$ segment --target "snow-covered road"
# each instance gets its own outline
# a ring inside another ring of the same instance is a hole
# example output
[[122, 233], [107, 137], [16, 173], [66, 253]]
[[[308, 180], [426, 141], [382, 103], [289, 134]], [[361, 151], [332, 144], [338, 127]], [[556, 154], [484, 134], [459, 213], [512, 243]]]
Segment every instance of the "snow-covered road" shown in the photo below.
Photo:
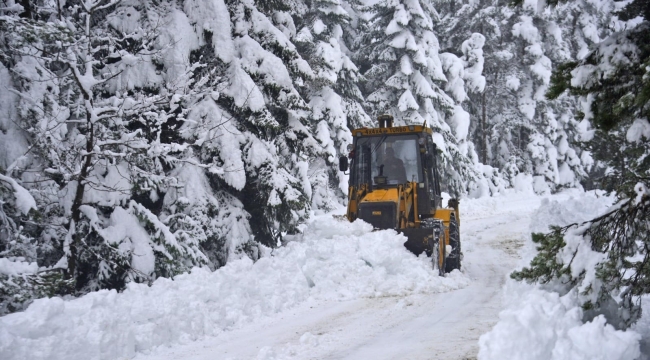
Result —
[[518, 253], [529, 233], [530, 214], [539, 206], [540, 199], [533, 196], [516, 196], [470, 201], [461, 204], [461, 232], [464, 256], [463, 272], [472, 280], [467, 287], [449, 292], [368, 298], [348, 301], [310, 300], [291, 310], [258, 320], [237, 329], [195, 342], [169, 347], [160, 347], [145, 355], [138, 355], [137, 360], [196, 359], [348, 359], [475, 359], [478, 352], [478, 338], [496, 323], [502, 304], [502, 288], [507, 275], [518, 264]]
[[566, 191], [547, 200], [530, 193], [509, 192], [497, 197], [461, 201], [461, 232], [464, 256], [463, 269], [439, 278], [426, 257], [417, 258], [403, 248], [404, 237], [391, 230], [373, 231], [369, 224], [340, 222], [328, 215], [316, 216], [294, 240], [254, 263], [248, 258], [232, 259], [227, 265], [213, 272], [200, 267], [171, 279], [159, 278], [151, 285], [131, 283], [124, 292], [101, 290], [76, 298], [37, 299], [27, 310], [0, 317], [0, 360], [106, 360], [319, 359], [476, 359], [480, 353], [481, 359], [626, 360], [639, 357], [639, 339], [646, 352], [650, 337], [647, 317], [635, 325], [635, 331], [617, 331], [600, 316], [584, 324], [582, 308], [572, 293], [561, 296], [537, 286], [506, 279], [514, 268], [527, 264], [535, 253], [533, 243], [528, 241], [530, 231], [546, 231], [548, 225], [580, 222], [604, 212], [613, 200], [598, 194]]
[[[241, 358], [270, 357], [277, 347], [288, 343], [287, 354], [296, 353], [290, 346], [296, 337], [311, 345], [327, 340], [324, 332], [311, 333], [322, 317], [326, 323], [337, 317], [346, 317], [373, 306], [357, 302], [366, 299], [393, 299], [393, 307], [409, 295], [442, 293], [467, 287], [471, 281], [467, 276], [457, 271], [443, 278], [431, 269], [431, 261], [424, 256], [416, 257], [404, 249], [404, 237], [391, 230], [373, 232], [371, 225], [361, 222], [352, 223], [337, 221], [329, 215], [315, 218], [293, 241], [254, 263], [246, 257], [232, 260], [225, 266], [213, 272], [203, 268], [195, 268], [189, 273], [176, 276], [174, 280], [159, 278], [151, 285], [131, 283], [121, 294], [112, 289], [93, 292], [78, 298], [48, 298], [36, 300], [26, 311], [0, 317], [0, 360], [42, 359], [46, 360], [131, 359], [139, 353], [155, 351], [153, 358], [167, 357], [166, 347], [212, 337], [214, 341], [208, 342], [208, 356], [224, 359], [226, 350], [215, 350], [214, 346], [229, 345], [244, 338], [232, 353]], [[173, 357], [185, 358], [192, 351], [171, 352]], [[320, 315], [332, 307], [332, 314]]]

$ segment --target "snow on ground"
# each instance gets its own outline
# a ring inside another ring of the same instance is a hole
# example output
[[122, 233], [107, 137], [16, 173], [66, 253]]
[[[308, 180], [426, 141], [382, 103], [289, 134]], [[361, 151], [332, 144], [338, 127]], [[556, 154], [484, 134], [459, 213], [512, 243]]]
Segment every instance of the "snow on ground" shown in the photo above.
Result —
[[[535, 294], [536, 288], [508, 280], [508, 273], [531, 257], [530, 231], [553, 222], [582, 220], [572, 216], [601, 209], [606, 201], [574, 191], [543, 198], [527, 192], [514, 192], [496, 197], [461, 201], [461, 234], [464, 257], [462, 271], [438, 278], [427, 258], [414, 256], [403, 249], [404, 238], [392, 231], [372, 231], [367, 224], [336, 221], [330, 215], [317, 217], [305, 228], [304, 234], [254, 264], [248, 259], [237, 260], [212, 273], [199, 268], [174, 280], [160, 279], [151, 286], [132, 284], [125, 292], [101, 291], [76, 299], [46, 299], [37, 301], [25, 311], [0, 318], [0, 359], [115, 359], [134, 358], [138, 360], [215, 359], [476, 359], [479, 349], [479, 336], [489, 332], [481, 341], [481, 359], [495, 358], [484, 352], [485, 346], [500, 349], [502, 358], [514, 358], [503, 354], [504, 344], [521, 342], [533, 350], [543, 345], [562, 349], [569, 355], [583, 350], [572, 339], [586, 337], [603, 343], [619, 338], [620, 344], [629, 344], [635, 334], [623, 335], [596, 322], [581, 327], [574, 305], [551, 294]], [[528, 321], [532, 330], [517, 328], [517, 321]], [[568, 335], [561, 342], [552, 336], [556, 330]], [[500, 327], [507, 329], [503, 342], [496, 338]], [[542, 342], [533, 345], [532, 336], [541, 336]]]
[[[500, 320], [493, 329], [480, 338], [479, 360], [499, 359], [560, 360], [613, 360], [617, 359], [624, 360], [634, 359], [640, 356], [639, 346], [640, 334], [634, 330], [626, 331], [617, 331], [612, 326], [605, 323], [605, 318], [601, 315], [583, 324], [583, 312], [574, 292], [561, 296], [557, 293], [543, 290], [540, 286], [523, 283], [508, 279], [504, 290], [505, 308], [499, 315]], [[530, 232], [547, 232], [550, 224], [559, 226], [583, 222], [604, 213], [613, 202], [615, 197], [606, 197], [601, 193], [590, 192], [586, 193], [574, 192], [569, 198], [552, 200], [544, 199], [540, 208], [531, 215]], [[522, 259], [519, 266], [527, 266], [535, 255], [535, 244], [528, 240], [522, 252]], [[647, 320], [643, 319], [635, 328], [639, 329]]]
[[194, 340], [207, 336], [216, 336], [277, 315], [306, 302], [326, 301], [348, 301], [367, 298], [399, 298], [409, 295], [445, 292], [467, 286], [470, 280], [459, 272], [440, 278], [431, 268], [431, 260], [422, 255], [419, 259], [403, 248], [404, 237], [391, 230], [373, 232], [370, 225], [360, 222], [351, 224], [328, 217], [317, 218], [305, 231], [303, 236], [255, 263], [247, 258], [234, 261], [215, 272], [197, 268], [190, 274], [178, 276], [175, 280], [159, 279], [151, 287], [141, 284], [132, 284], [123, 293], [100, 291], [72, 300], [56, 298], [36, 300], [25, 312], [11, 314], [0, 318], [0, 359], [109, 359], [130, 357], [158, 346]]
[[[502, 306], [501, 294], [507, 275], [519, 262], [519, 251], [529, 236], [530, 216], [543, 199], [529, 193], [512, 193], [506, 196], [461, 201], [461, 235], [464, 255], [463, 276], [470, 279], [469, 285], [460, 289], [442, 293], [420, 293], [406, 292], [400, 295], [384, 297], [369, 297], [352, 300], [323, 300], [307, 301], [293, 309], [250, 323], [243, 327], [195, 342], [167, 347], [163, 346], [136, 357], [137, 360], [157, 360], [190, 359], [194, 360], [225, 359], [475, 359], [478, 351], [478, 338], [495, 324]], [[558, 195], [553, 198], [565, 198], [569, 195]]]

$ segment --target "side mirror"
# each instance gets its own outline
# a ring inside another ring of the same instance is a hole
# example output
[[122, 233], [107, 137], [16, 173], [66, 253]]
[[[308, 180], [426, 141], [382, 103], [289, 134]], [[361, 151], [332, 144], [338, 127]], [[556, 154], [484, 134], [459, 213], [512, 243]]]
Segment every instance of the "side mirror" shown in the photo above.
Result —
[[345, 156], [341, 156], [339, 159], [339, 169], [341, 172], [345, 172], [348, 171], [349, 165], [348, 158]]
[[454, 198], [450, 199], [448, 201], [447, 207], [456, 209], [457, 210], [458, 210], [459, 204], [459, 200]]

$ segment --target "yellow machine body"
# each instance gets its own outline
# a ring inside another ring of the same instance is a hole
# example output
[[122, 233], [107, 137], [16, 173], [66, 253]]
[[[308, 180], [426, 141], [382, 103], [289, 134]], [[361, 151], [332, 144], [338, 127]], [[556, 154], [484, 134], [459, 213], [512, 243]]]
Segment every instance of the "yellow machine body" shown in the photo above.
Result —
[[[382, 126], [382, 120], [380, 116], [380, 127], [356, 129], [352, 131], [354, 140], [349, 157], [351, 161], [347, 214], [347, 220], [352, 221], [362, 219], [372, 224], [375, 228], [384, 229], [392, 228], [408, 237], [405, 246], [416, 254], [425, 252], [437, 259], [439, 268], [449, 271], [460, 267], [459, 213], [457, 200], [452, 200], [447, 208], [441, 206], [440, 186], [435, 157], [436, 149], [432, 139], [432, 130], [426, 125], [392, 127], [392, 118], [383, 122], [386, 126]], [[382, 149], [392, 148], [391, 153], [406, 148], [410, 158], [411, 169], [413, 179], [394, 184], [388, 184], [380, 158]], [[450, 259], [451, 254], [459, 259]], [[396, 148], [397, 144], [401, 144], [401, 148]]]

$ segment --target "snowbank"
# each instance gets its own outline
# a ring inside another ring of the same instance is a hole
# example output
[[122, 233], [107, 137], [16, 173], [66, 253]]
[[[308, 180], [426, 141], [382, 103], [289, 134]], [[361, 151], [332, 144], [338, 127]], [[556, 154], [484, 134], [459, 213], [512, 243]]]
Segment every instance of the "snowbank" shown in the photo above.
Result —
[[214, 272], [198, 268], [173, 280], [159, 279], [150, 287], [140, 284], [132, 284], [122, 293], [104, 290], [71, 300], [56, 298], [36, 300], [25, 312], [11, 314], [0, 318], [0, 359], [108, 359], [133, 357], [137, 353], [160, 345], [190, 341], [239, 327], [260, 317], [270, 316], [309, 300], [347, 300], [365, 297], [396, 296], [409, 294], [442, 292], [467, 286], [469, 280], [457, 271], [444, 278], [433, 272], [429, 258], [416, 257], [403, 248], [405, 238], [391, 230], [371, 232], [371, 226], [361, 222], [350, 224], [324, 216], [315, 219], [300, 237], [255, 263], [246, 258], [234, 261]]
[[[504, 292], [507, 308], [501, 312], [499, 321], [491, 331], [481, 336], [479, 343], [480, 348], [478, 356], [479, 360], [501, 359], [554, 360], [598, 359], [607, 360], [628, 360], [638, 358], [640, 354], [639, 341], [642, 337], [634, 330], [622, 331], [616, 330], [605, 322], [604, 316], [598, 316], [591, 321], [583, 324], [583, 312], [575, 292], [571, 292], [563, 296], [556, 293], [543, 290], [536, 286], [508, 279]], [[603, 213], [615, 199], [596, 192], [580, 193], [574, 191], [568, 199], [561, 201], [544, 199], [541, 206], [532, 217], [531, 232], [547, 232], [549, 225], [564, 225], [583, 222]], [[535, 254], [535, 246], [530, 240], [522, 251], [522, 266], [527, 265]]]
[[608, 324], [602, 314], [586, 324], [582, 323], [582, 311], [572, 294], [561, 297], [556, 293], [533, 288], [522, 289], [517, 299], [517, 304], [500, 313], [500, 320], [491, 331], [479, 339], [480, 351], [477, 359], [577, 360], [628, 360], [637, 358], [640, 354], [639, 345], [640, 335], [632, 331], [618, 331]]
[[[603, 213], [613, 204], [616, 199], [613, 195], [608, 196], [602, 191], [596, 191], [584, 192], [576, 190], [571, 190], [567, 192], [572, 195], [564, 201], [543, 199], [540, 207], [532, 216], [530, 228], [531, 232], [545, 233], [549, 231], [549, 226], [552, 225], [562, 226], [574, 223], [580, 223], [591, 219]], [[528, 265], [529, 261], [536, 253], [529, 254], [530, 259], [524, 259], [525, 263], [521, 265]], [[534, 243], [530, 242], [531, 246]]]

